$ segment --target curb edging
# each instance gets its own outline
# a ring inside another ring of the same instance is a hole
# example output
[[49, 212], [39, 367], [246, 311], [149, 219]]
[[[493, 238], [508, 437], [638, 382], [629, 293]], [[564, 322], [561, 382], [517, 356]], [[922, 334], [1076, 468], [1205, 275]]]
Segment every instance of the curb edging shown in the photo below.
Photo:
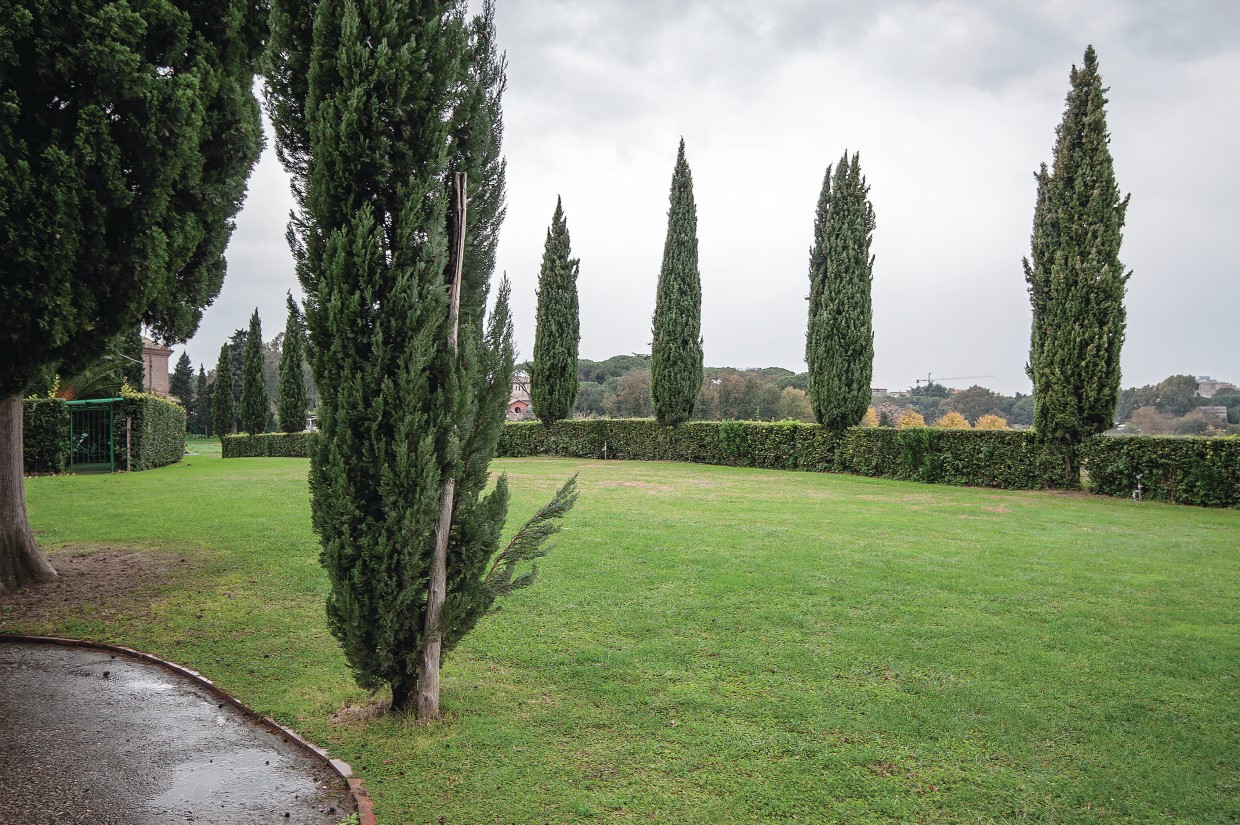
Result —
[[341, 760], [332, 758], [327, 751], [308, 741], [289, 728], [257, 712], [216, 685], [211, 680], [194, 670], [143, 652], [113, 644], [66, 638], [23, 635], [0, 632], [0, 643], [27, 644], [45, 644], [92, 649], [115, 653], [150, 663], [190, 680], [203, 688], [214, 697], [227, 703], [255, 723], [323, 762], [345, 783], [349, 796], [353, 799], [361, 825], [377, 825], [373, 803], [368, 794], [362, 778], [354, 776], [351, 767]]

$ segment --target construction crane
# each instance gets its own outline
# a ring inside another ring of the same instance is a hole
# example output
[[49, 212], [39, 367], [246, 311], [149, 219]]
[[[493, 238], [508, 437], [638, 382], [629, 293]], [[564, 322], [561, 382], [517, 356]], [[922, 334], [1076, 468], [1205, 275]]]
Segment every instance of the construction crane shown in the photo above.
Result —
[[[973, 376], [957, 376], [938, 379], [938, 384], [950, 380], [967, 380], [993, 377], [993, 375], [975, 375]], [[919, 388], [924, 384], [928, 385], [936, 382], [932, 378], [929, 372], [925, 378], [916, 379], [915, 386]]]

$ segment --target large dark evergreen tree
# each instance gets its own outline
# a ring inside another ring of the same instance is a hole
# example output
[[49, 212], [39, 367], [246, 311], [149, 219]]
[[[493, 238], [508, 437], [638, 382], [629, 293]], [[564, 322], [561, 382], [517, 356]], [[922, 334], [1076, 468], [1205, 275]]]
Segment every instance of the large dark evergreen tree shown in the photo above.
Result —
[[270, 403], [264, 378], [264, 364], [261, 325], [257, 308], [251, 317], [247, 333], [242, 364], [242, 383], [239, 413], [242, 430], [252, 435], [264, 433], [270, 413]]
[[553, 423], [571, 416], [578, 386], [577, 360], [580, 335], [577, 284], [579, 260], [571, 258], [570, 237], [561, 201], [559, 197], [546, 238], [538, 285], [535, 340], [530, 378], [530, 398], [534, 413], [545, 423]]
[[1035, 429], [1040, 437], [1065, 449], [1067, 478], [1071, 483], [1079, 479], [1077, 449], [1086, 438], [1112, 427], [1119, 393], [1121, 351], [1124, 340], [1126, 319], [1124, 299], [1128, 274], [1119, 259], [1128, 196], [1122, 196], [1115, 179], [1105, 115], [1106, 99], [1093, 46], [1086, 49], [1083, 68], [1072, 67], [1064, 116], [1057, 130], [1053, 166], [1039, 169], [1030, 258], [1023, 262], [1033, 310], [1028, 373], [1034, 385]]
[[698, 258], [697, 217], [690, 169], [685, 156], [685, 142], [681, 138], [671, 185], [667, 233], [658, 285], [653, 324], [651, 391], [656, 418], [664, 426], [674, 426], [691, 419], [703, 378], [703, 354], [701, 332], [701, 289]]
[[281, 359], [279, 368], [277, 409], [280, 429], [286, 433], [302, 432], [306, 427], [307, 395], [303, 371], [304, 349], [303, 342], [304, 330], [300, 311], [290, 292], [287, 298], [288, 317], [282, 343]]
[[[429, 651], [448, 651], [504, 591], [529, 582], [529, 574], [512, 577], [514, 563], [538, 555], [540, 543], [573, 500], [571, 486], [505, 550], [496, 555], [509, 499], [505, 480], [481, 495], [503, 420], [513, 360], [506, 288], [502, 287], [491, 323], [483, 335], [484, 306], [503, 206], [503, 165], [499, 155], [499, 100], [503, 85], [503, 62], [494, 50], [493, 7], [487, 3], [482, 20], [467, 28], [458, 0], [375, 0], [361, 5], [343, 0], [278, 0], [274, 4], [267, 99], [299, 207], [289, 232], [305, 294], [309, 350], [319, 397], [320, 430], [311, 462], [312, 515], [331, 584], [327, 616], [360, 685], [390, 685], [394, 709], [408, 708], [417, 696], [420, 716], [438, 715], [438, 658]], [[458, 312], [453, 316], [445, 178], [457, 168], [474, 180]], [[427, 621], [438, 538], [446, 541], [446, 598], [439, 622]], [[450, 499], [448, 529], [436, 528], [441, 505]], [[459, 321], [456, 353], [449, 336]], [[433, 702], [423, 700], [433, 681]]]
[[251, 86], [266, 27], [265, 3], [240, 1], [134, 0], [126, 4], [91, 0], [48, 7], [18, 0], [0, 0], [0, 253], [0, 459], [0, 589], [10, 589], [55, 575], [39, 552], [26, 518], [22, 474], [22, 392], [54, 370], [68, 375], [102, 356], [111, 338], [142, 323], [164, 342], [183, 340], [194, 332], [203, 308], [218, 294], [225, 271], [223, 253], [245, 190], [245, 182], [261, 148], [261, 128]]
[[188, 411], [193, 405], [195, 398], [194, 388], [195, 384], [195, 378], [187, 351], [182, 353], [175, 366], [170, 378], [169, 389], [170, 394], [179, 400]]
[[859, 425], [869, 407], [874, 352], [873, 341], [871, 287], [874, 258], [869, 251], [875, 223], [874, 213], [868, 197], [869, 187], [861, 173], [857, 152], [850, 158], [845, 151], [834, 171], [828, 166], [819, 199], [810, 254], [810, 289], [806, 355], [808, 366], [807, 394], [818, 423], [833, 430]]
[[212, 433], [211, 404], [211, 395], [205, 368], [201, 363], [197, 379], [195, 413], [194, 417], [196, 434], [208, 436]]
[[231, 349], [228, 344], [223, 344], [216, 367], [212, 401], [212, 419], [214, 433], [218, 436], [236, 433], [236, 406], [233, 394], [233, 373]]

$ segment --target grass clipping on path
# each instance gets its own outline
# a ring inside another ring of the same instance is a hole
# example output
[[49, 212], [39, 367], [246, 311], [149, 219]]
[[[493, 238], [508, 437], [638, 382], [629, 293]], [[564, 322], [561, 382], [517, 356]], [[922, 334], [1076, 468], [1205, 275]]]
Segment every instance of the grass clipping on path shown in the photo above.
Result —
[[1240, 513], [1077, 496], [939, 487], [852, 477], [685, 465], [533, 459], [496, 461], [512, 482], [511, 523], [521, 524], [575, 471], [583, 495], [534, 587], [514, 593], [444, 662], [444, 721], [425, 727], [364, 712], [370, 696], [354, 686], [323, 616], [326, 581], [310, 526], [304, 459], [221, 460], [200, 454], [158, 471], [103, 477], [29, 478], [30, 515], [55, 565], [92, 546], [138, 548], [194, 561], [195, 570], [111, 613], [88, 606], [4, 626], [119, 642], [195, 667], [254, 707], [327, 747], [365, 776], [383, 822], [776, 822], [1235, 821], [1240, 818], [1240, 702], [1235, 675], [1240, 671]]

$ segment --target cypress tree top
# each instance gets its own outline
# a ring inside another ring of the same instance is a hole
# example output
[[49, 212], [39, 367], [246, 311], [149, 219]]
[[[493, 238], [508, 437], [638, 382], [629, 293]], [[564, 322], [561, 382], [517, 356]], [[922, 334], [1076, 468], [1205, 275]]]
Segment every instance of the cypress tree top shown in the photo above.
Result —
[[701, 332], [701, 286], [698, 265], [697, 219], [691, 172], [685, 154], [685, 141], [681, 138], [671, 184], [667, 234], [658, 285], [653, 323], [651, 391], [656, 417], [665, 427], [677, 425], [691, 419], [703, 378], [703, 354]]
[[250, 434], [259, 434], [265, 431], [270, 412], [270, 405], [265, 382], [263, 367], [263, 347], [260, 318], [256, 309], [251, 317], [243, 354], [242, 371], [242, 384], [240, 404], [240, 417], [243, 430]]

